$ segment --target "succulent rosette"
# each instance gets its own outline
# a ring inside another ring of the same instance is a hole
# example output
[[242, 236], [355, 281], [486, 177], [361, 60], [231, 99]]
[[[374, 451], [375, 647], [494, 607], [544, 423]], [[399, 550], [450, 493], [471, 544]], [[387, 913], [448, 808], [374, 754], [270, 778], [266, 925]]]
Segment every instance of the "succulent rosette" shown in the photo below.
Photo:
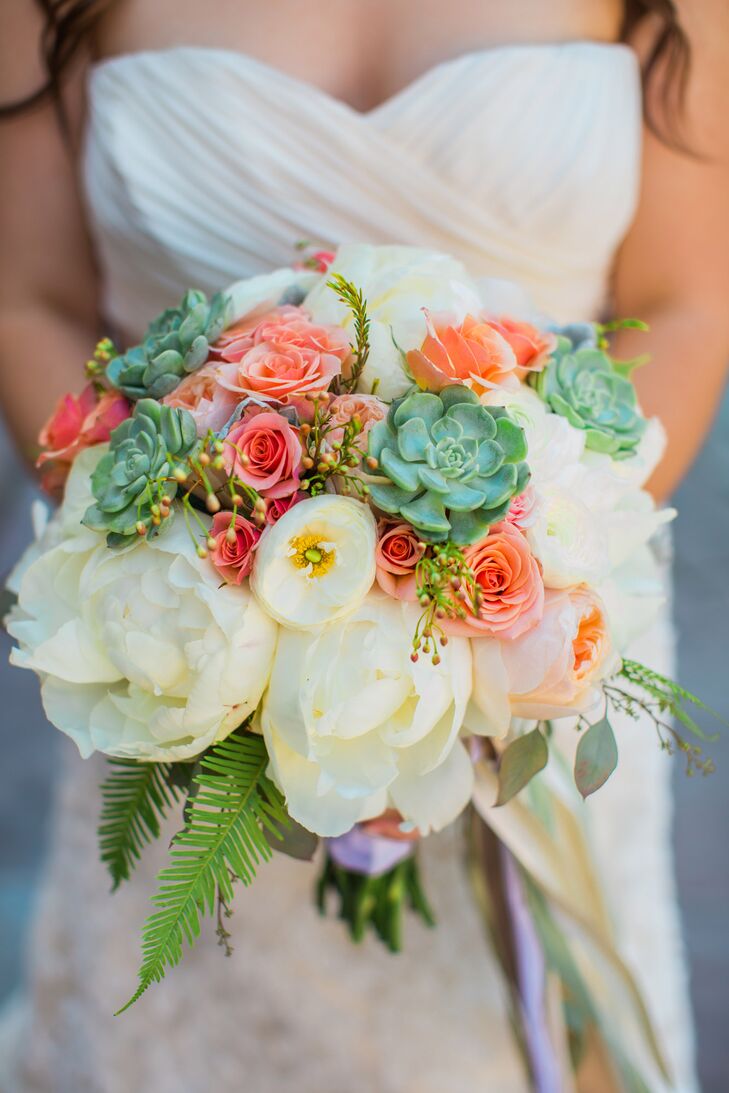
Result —
[[162, 405], [151, 398], [138, 401], [133, 414], [112, 432], [108, 451], [103, 454], [94, 471], [91, 482], [95, 503], [90, 505], [84, 517], [84, 524], [95, 530], [108, 532], [108, 546], [122, 546], [137, 534], [151, 532], [155, 527], [153, 509], [163, 495], [173, 499], [177, 489], [174, 470], [184, 467], [185, 462], [199, 447], [195, 422], [188, 411]]
[[159, 399], [173, 391], [184, 377], [199, 369], [207, 360], [210, 347], [226, 326], [230, 316], [230, 302], [227, 296], [217, 292], [209, 301], [203, 292], [190, 290], [184, 296], [178, 307], [169, 308], [149, 325], [141, 344], [112, 359], [107, 366], [106, 374], [110, 383], [131, 399], [151, 398]]
[[[606, 453], [617, 459], [624, 459], [634, 454], [645, 431], [647, 423], [639, 409], [634, 384], [617, 369], [607, 353], [597, 348], [581, 346], [573, 350], [569, 342], [569, 351], [558, 351], [547, 367], [535, 375], [533, 382], [537, 391], [553, 412], [565, 417], [574, 428], [584, 430], [586, 446], [595, 451]], [[566, 339], [562, 339], [560, 348], [564, 349]]]
[[416, 390], [393, 404], [385, 421], [374, 425], [369, 436], [369, 465], [376, 467], [378, 477], [370, 480], [370, 498], [385, 513], [405, 519], [429, 542], [450, 541], [464, 546], [484, 536], [491, 525], [506, 515], [512, 498], [523, 491], [529, 480], [524, 432], [501, 407], [485, 408], [475, 393], [462, 385], [453, 385], [436, 394]]

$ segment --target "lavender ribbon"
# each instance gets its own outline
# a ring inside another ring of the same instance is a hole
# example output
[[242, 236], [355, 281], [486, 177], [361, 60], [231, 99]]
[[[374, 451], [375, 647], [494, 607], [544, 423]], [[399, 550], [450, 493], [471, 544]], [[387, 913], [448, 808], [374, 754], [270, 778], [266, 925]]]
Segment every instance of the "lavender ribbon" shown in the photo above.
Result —
[[505, 885], [505, 893], [510, 912], [516, 955], [517, 971], [527, 1049], [531, 1065], [536, 1093], [560, 1093], [563, 1087], [560, 1064], [552, 1044], [545, 1009], [546, 969], [542, 949], [527, 906], [520, 877], [512, 855], [502, 846], [502, 866]]
[[325, 840], [328, 853], [336, 865], [355, 873], [373, 877], [379, 876], [389, 871], [412, 854], [414, 845], [411, 841], [394, 839], [379, 835], [371, 835], [356, 826], [347, 833], [341, 836]]

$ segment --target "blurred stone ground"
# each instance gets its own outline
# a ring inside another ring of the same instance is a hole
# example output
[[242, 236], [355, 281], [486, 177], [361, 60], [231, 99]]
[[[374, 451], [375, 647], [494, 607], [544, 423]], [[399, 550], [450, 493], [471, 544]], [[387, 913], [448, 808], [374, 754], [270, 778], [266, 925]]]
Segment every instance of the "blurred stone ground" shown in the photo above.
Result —
[[[729, 1018], [729, 730], [713, 749], [719, 772], [706, 780], [686, 779], [676, 761], [676, 856], [698, 1032], [699, 1060], [704, 1093], [724, 1093], [729, 1087], [729, 1038], [726, 1031]], [[0, 1003], [21, 983], [22, 954], [44, 852], [53, 788], [55, 738], [42, 716], [35, 677], [7, 665], [8, 638], [0, 636]], [[680, 680], [729, 718], [729, 395], [707, 446], [676, 499], [681, 515], [675, 526], [676, 621], [679, 628]], [[29, 478], [16, 467], [5, 439], [0, 433], [0, 464], [3, 468], [0, 501], [0, 573], [4, 575], [30, 536], [29, 507], [33, 492]]]

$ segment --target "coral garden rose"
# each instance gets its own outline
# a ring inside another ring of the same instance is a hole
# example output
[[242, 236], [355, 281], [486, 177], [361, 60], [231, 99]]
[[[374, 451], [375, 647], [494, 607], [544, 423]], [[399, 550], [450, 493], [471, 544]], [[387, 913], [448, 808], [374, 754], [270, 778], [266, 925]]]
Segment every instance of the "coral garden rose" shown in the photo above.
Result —
[[535, 720], [560, 718], [588, 710], [600, 700], [601, 692], [599, 683], [619, 669], [620, 660], [614, 650], [603, 603], [595, 593], [583, 586], [562, 591], [551, 590], [546, 593], [543, 617], [538, 625], [513, 642], [504, 642], [487, 639], [472, 642], [474, 665], [473, 701], [495, 735], [505, 736], [512, 716]]
[[517, 362], [515, 353], [508, 341], [490, 321], [467, 315], [461, 324], [457, 326], [436, 323], [428, 316], [428, 334], [420, 349], [408, 352], [407, 359], [412, 376], [419, 385], [425, 389], [437, 392], [454, 383], [462, 383], [472, 388], [477, 394], [501, 384], [509, 378], [513, 378]]
[[443, 828], [458, 816], [469, 801], [473, 782], [472, 765], [459, 735], [471, 687], [471, 658], [468, 640], [454, 637], [442, 651], [441, 663], [412, 662], [409, 654], [418, 609], [397, 602], [379, 592], [373, 592], [353, 614], [311, 633], [281, 630], [271, 682], [261, 709], [261, 726], [270, 756], [273, 776], [285, 795], [291, 815], [310, 830], [324, 836], [340, 836], [358, 822], [379, 817], [388, 807], [397, 809], [407, 823], [415, 825], [423, 834]]
[[[220, 577], [208, 561], [199, 558], [183, 519], [174, 519], [154, 539], [138, 541], [131, 550], [110, 551], [103, 535], [80, 527], [32, 562], [20, 579], [18, 602], [7, 625], [18, 646], [12, 652], [13, 663], [39, 673], [45, 712], [51, 722], [74, 740], [84, 757], [98, 750], [110, 755], [156, 761], [189, 760], [234, 729], [257, 707], [271, 671], [277, 632], [276, 624], [263, 612], [245, 586], [220, 585]], [[88, 461], [78, 460], [71, 472], [67, 493], [75, 514], [91, 501]], [[67, 526], [63, 502], [59, 527]]]
[[63, 484], [71, 463], [82, 450], [108, 440], [113, 429], [131, 415], [128, 400], [116, 391], [106, 391], [98, 396], [93, 384], [88, 384], [79, 396], [67, 394], [60, 399], [52, 415], [40, 433], [39, 442], [43, 449], [37, 460], [37, 466], [44, 469], [42, 479], [47, 489], [52, 490]]
[[239, 400], [236, 395], [218, 382], [218, 365], [211, 362], [184, 378], [173, 392], [165, 397], [162, 401], [169, 406], [188, 410], [194, 418], [198, 435], [203, 438], [210, 430], [217, 432], [222, 429], [233, 413]]
[[334, 494], [323, 494], [296, 504], [280, 517], [276, 523], [266, 528], [258, 545], [250, 584], [263, 609], [284, 626], [296, 629], [306, 629], [330, 622], [356, 609], [371, 587], [375, 576], [376, 525], [370, 509], [362, 502]]
[[423, 547], [412, 526], [404, 522], [382, 520], [378, 526], [378, 539], [376, 551], [376, 578], [381, 589], [388, 594], [402, 600], [414, 601], [417, 597], [416, 592], [415, 567], [423, 555]]
[[213, 519], [210, 537], [215, 540], [215, 547], [210, 552], [210, 558], [220, 575], [229, 583], [240, 584], [243, 579], [250, 574], [253, 563], [253, 553], [260, 538], [261, 532], [251, 521], [238, 514], [232, 515], [228, 512], [218, 512]]
[[545, 592], [539, 564], [532, 554], [526, 539], [514, 525], [504, 522], [493, 527], [485, 538], [464, 550], [464, 558], [474, 574], [479, 596], [478, 614], [468, 612], [465, 619], [449, 621], [446, 628], [452, 633], [470, 633], [475, 637], [485, 633], [510, 642], [537, 625], [543, 613]]
[[557, 344], [557, 338], [553, 332], [540, 330], [528, 322], [503, 317], [497, 320], [490, 320], [490, 324], [510, 345], [515, 355], [517, 367], [522, 373], [540, 371], [544, 368]]
[[242, 419], [231, 428], [224, 442], [223, 460], [227, 471], [261, 494], [269, 498], [288, 497], [299, 488], [302, 448], [297, 430], [282, 415], [257, 408], [250, 408]]
[[251, 330], [245, 324], [237, 330], [229, 329], [217, 343], [216, 350], [222, 362], [219, 371], [219, 383], [240, 397], [250, 394], [265, 400], [287, 401], [298, 396], [325, 391], [335, 377], [341, 373], [343, 363], [351, 352], [348, 338], [340, 327], [314, 324], [302, 308], [284, 307], [261, 319]]
[[346, 425], [356, 417], [360, 421], [361, 430], [355, 441], [355, 445], [362, 453], [366, 452], [368, 444], [367, 438], [372, 425], [386, 417], [388, 406], [375, 396], [354, 393], [335, 396], [330, 403], [330, 430], [327, 435], [327, 443], [331, 444], [342, 441]]

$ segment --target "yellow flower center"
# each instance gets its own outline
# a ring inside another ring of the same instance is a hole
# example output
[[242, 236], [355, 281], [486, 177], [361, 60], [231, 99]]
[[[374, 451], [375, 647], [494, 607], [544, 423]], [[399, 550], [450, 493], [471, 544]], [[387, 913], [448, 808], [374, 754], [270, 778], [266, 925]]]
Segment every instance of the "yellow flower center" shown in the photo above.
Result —
[[300, 570], [310, 568], [309, 576], [318, 578], [326, 574], [331, 568], [335, 560], [335, 551], [326, 547], [330, 544], [324, 545], [315, 534], [296, 536], [290, 540], [291, 553], [290, 558], [293, 565]]

